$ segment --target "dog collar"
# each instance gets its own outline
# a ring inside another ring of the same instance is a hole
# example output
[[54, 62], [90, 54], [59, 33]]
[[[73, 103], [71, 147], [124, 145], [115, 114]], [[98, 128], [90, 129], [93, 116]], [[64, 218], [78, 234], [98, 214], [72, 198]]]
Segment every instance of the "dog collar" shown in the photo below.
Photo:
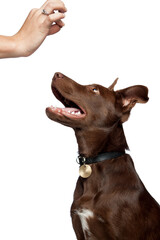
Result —
[[92, 169], [90, 165], [91, 164], [101, 162], [105, 160], [108, 160], [119, 157], [125, 154], [125, 152], [105, 152], [107, 153], [103, 153], [96, 156], [95, 157], [91, 157], [87, 158], [80, 155], [78, 156], [77, 161], [79, 165], [80, 163], [79, 174], [82, 178], [88, 178], [92, 173]]
[[119, 157], [125, 154], [125, 152], [105, 152], [107, 153], [103, 153], [98, 155], [94, 157], [91, 157], [87, 158], [80, 155], [78, 156], [77, 161], [80, 165], [81, 166], [85, 164], [91, 164], [101, 162], [105, 160], [108, 160]]

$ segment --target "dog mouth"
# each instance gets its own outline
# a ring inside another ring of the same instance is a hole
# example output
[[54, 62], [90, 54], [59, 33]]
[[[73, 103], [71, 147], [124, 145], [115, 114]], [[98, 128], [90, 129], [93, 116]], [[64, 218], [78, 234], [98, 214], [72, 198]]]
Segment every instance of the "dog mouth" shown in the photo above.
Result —
[[64, 106], [64, 108], [56, 107], [52, 106], [48, 108], [49, 111], [57, 115], [61, 116], [65, 116], [69, 118], [75, 119], [84, 118], [86, 115], [86, 113], [84, 109], [72, 100], [69, 99], [64, 97], [58, 90], [57, 88], [52, 86], [52, 90], [54, 95]]

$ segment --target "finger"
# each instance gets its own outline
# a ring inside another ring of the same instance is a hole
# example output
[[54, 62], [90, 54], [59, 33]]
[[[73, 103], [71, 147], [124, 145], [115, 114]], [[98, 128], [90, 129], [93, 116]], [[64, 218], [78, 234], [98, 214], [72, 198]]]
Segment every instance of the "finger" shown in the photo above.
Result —
[[57, 24], [53, 24], [55, 25], [52, 25], [49, 31], [48, 35], [52, 35], [60, 31], [62, 27], [61, 27]]
[[67, 10], [63, 2], [59, 1], [50, 0], [46, 2], [40, 9], [41, 13], [44, 8], [48, 14], [52, 14], [55, 10], [59, 10], [58, 11], [63, 13], [67, 11]]
[[60, 21], [56, 21], [56, 24], [61, 28], [66, 25], [65, 24], [62, 20], [58, 20]]
[[65, 16], [65, 14], [63, 13], [57, 12], [53, 14], [51, 14], [48, 16], [47, 17], [44, 22], [44, 23], [46, 26], [50, 26], [54, 23], [52, 22], [56, 22], [64, 18]]

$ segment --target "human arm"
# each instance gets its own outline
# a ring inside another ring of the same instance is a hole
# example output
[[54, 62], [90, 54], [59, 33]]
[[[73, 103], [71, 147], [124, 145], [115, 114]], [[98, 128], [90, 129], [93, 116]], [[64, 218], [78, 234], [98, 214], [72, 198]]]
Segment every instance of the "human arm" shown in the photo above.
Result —
[[[0, 58], [18, 57], [25, 56], [23, 57], [28, 56], [35, 52], [39, 47], [48, 35], [51, 35], [57, 33], [64, 25], [63, 21], [62, 20], [65, 16], [66, 8], [63, 2], [59, 0], [49, 0], [44, 3], [42, 7], [38, 9], [32, 9], [21, 28], [15, 35], [11, 36], [0, 36]], [[49, 14], [47, 15], [42, 13], [43, 9]]]

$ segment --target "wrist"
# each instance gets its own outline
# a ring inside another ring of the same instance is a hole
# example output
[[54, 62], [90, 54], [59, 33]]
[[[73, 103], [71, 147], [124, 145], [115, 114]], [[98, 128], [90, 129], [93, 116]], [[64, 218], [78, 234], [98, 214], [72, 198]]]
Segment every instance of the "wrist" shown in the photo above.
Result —
[[28, 56], [26, 51], [25, 49], [25, 45], [23, 39], [21, 37], [19, 32], [17, 33], [11, 37], [12, 39], [12, 50], [15, 58], [16, 57], [24, 57]]
[[9, 46], [10, 44], [8, 51], [10, 55], [10, 57], [20, 57], [21, 55], [20, 54], [18, 45], [19, 45], [17, 40], [14, 34], [13, 36], [9, 37], [9, 42], [10, 40]]

